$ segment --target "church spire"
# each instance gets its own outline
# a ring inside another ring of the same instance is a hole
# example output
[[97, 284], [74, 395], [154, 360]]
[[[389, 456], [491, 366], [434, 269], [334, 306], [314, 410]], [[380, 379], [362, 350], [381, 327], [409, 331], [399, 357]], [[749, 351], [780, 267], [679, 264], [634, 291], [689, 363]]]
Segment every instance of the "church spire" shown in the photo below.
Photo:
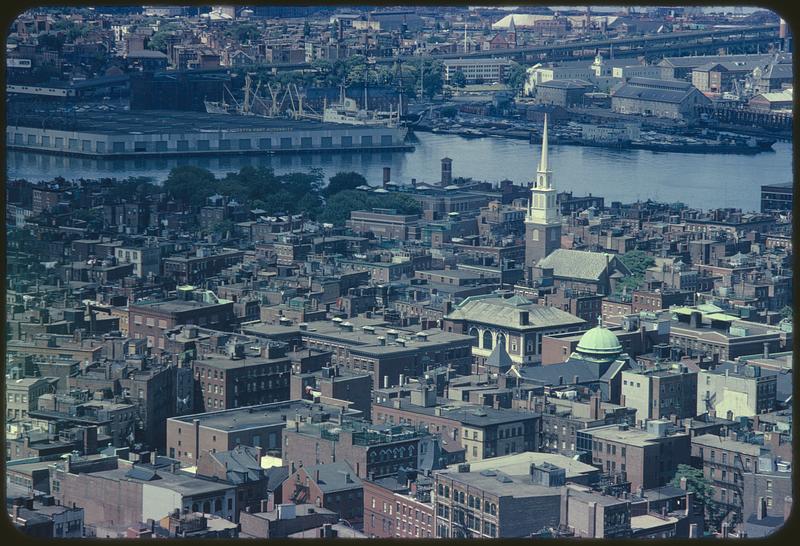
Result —
[[545, 114], [544, 119], [541, 155], [539, 167], [539, 172], [544, 173], [548, 172], [548, 137], [547, 114]]
[[548, 118], [545, 114], [542, 136], [542, 142], [541, 155], [529, 205], [527, 220], [529, 222], [543, 224], [551, 224], [560, 222], [556, 201], [556, 192], [552, 182], [552, 172], [549, 166], [548, 151]]

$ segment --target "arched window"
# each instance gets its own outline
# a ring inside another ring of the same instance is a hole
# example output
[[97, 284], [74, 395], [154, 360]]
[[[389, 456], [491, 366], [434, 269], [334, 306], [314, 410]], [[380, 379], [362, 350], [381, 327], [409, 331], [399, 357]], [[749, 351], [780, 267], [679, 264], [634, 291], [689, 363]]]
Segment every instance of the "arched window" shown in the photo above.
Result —
[[222, 500], [220, 499], [216, 499], [215, 502], [215, 508], [214, 506], [215, 513], [218, 513], [222, 511]]
[[483, 334], [483, 348], [491, 350], [493, 348], [493, 344], [492, 335], [490, 331], [486, 330]]
[[501, 334], [498, 334], [497, 339], [497, 345], [505, 347], [506, 343], [505, 338], [505, 336]]
[[203, 513], [207, 514], [211, 513], [211, 506], [210, 501], [205, 501], [203, 504]]
[[199, 511], [199, 507], [197, 503], [193, 503], [192, 506], [192, 510], [193, 512], [197, 512]]
[[480, 335], [478, 329], [474, 327], [470, 329], [469, 334], [473, 339], [472, 340], [472, 346], [475, 347], [479, 347], [479, 339]]

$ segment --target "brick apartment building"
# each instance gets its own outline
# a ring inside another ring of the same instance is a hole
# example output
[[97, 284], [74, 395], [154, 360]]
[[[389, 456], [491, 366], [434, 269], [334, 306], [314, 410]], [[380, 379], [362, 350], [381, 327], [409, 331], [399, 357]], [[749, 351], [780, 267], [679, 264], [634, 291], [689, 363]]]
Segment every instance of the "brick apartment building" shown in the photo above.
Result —
[[698, 376], [697, 372], [690, 372], [687, 367], [679, 364], [672, 365], [661, 365], [655, 368], [622, 371], [622, 405], [636, 409], [636, 421], [644, 421], [650, 419], [657, 420], [675, 415], [680, 418], [693, 417], [697, 412], [697, 390]]
[[470, 337], [434, 329], [416, 332], [384, 326], [385, 322], [379, 319], [358, 319], [313, 323], [314, 328], [301, 328], [301, 337], [306, 347], [317, 350], [332, 352], [332, 364], [343, 366], [353, 371], [371, 373], [374, 388], [379, 388], [386, 383], [397, 386], [401, 374], [407, 377], [417, 377], [423, 374], [427, 368], [450, 364], [455, 373], [465, 373], [469, 371], [472, 362]]
[[355, 471], [355, 475], [362, 479], [387, 476], [396, 472], [400, 467], [409, 468], [416, 468], [419, 460], [419, 441], [428, 434], [407, 426], [384, 427], [368, 425], [364, 422], [354, 421], [346, 421], [341, 424], [327, 423], [302, 422], [295, 420], [289, 424], [284, 432], [283, 461], [297, 466], [326, 464], [341, 461], [347, 461]]
[[[325, 421], [333, 415], [340, 415], [341, 407], [324, 404], [317, 404], [304, 400], [289, 401], [188, 415], [167, 419], [167, 452], [170, 458], [178, 459], [183, 465], [196, 466], [199, 454], [204, 451], [225, 451], [233, 449], [238, 445], [262, 447], [265, 453], [281, 457], [283, 441], [283, 431], [288, 420], [302, 416], [310, 420]], [[360, 415], [356, 410], [345, 409], [343, 418], [350, 418]]]
[[233, 302], [226, 300], [218, 300], [214, 302], [208, 302], [184, 299], [177, 299], [151, 303], [131, 304], [128, 310], [128, 336], [137, 339], [146, 339], [148, 347], [157, 352], [164, 351], [166, 344], [165, 332], [179, 325], [192, 324], [214, 329], [225, 330], [235, 321]]
[[344, 519], [354, 526], [358, 526], [362, 523], [364, 506], [362, 481], [346, 460], [324, 464], [304, 466], [299, 468], [284, 481], [283, 489], [285, 497], [295, 504], [311, 503], [318, 507], [322, 507], [337, 513]]
[[[718, 436], [711, 434], [700, 435], [691, 439], [691, 456], [696, 465], [702, 465], [703, 475], [712, 485], [712, 499], [723, 505], [725, 509], [742, 514], [745, 493], [744, 484], [745, 475], [755, 474], [763, 470], [768, 472], [773, 471], [774, 459], [762, 445], [737, 440], [730, 436]], [[749, 504], [755, 505], [751, 497]], [[773, 506], [766, 506], [774, 509], [774, 499]]]
[[364, 480], [364, 533], [373, 538], [434, 538], [434, 507], [431, 500], [432, 480], [417, 473], [413, 480], [408, 473], [402, 472], [397, 475], [373, 480]]
[[546, 527], [557, 527], [560, 519], [561, 489], [567, 482], [588, 484], [597, 479], [599, 473], [595, 468], [572, 459], [557, 455], [528, 452], [470, 464], [465, 462], [434, 473], [434, 502], [436, 517], [436, 538], [517, 538], [528, 537]]
[[291, 364], [284, 345], [271, 344], [258, 348], [255, 354], [245, 348], [243, 343], [231, 343], [229, 355], [220, 355], [204, 354], [192, 364], [195, 379], [197, 408], [207, 412], [222, 409], [229, 409], [288, 400], [290, 392], [289, 381], [291, 374]]
[[541, 416], [541, 430], [538, 445], [538, 450], [543, 452], [556, 453], [566, 456], [572, 457], [578, 454], [577, 445], [577, 432], [592, 427], [615, 424], [635, 424], [635, 411], [636, 410], [602, 401], [599, 393], [594, 393], [587, 402], [583, 401], [538, 396], [533, 399], [531, 405]]
[[604, 473], [623, 482], [630, 482], [631, 492], [640, 488], [648, 489], [664, 485], [672, 479], [679, 464], [689, 464], [690, 444], [690, 436], [685, 433], [670, 432], [670, 421], [648, 421], [645, 429], [623, 425], [609, 425], [582, 430], [577, 433], [577, 446], [579, 450], [591, 453], [591, 462]]
[[511, 411], [457, 403], [443, 399], [436, 399], [434, 389], [423, 388], [419, 391], [411, 391], [411, 398], [396, 398], [384, 401], [377, 401], [373, 404], [372, 413], [373, 422], [389, 425], [398, 424], [408, 424], [441, 434], [444, 439], [464, 448], [466, 460], [470, 462], [527, 451], [537, 451], [541, 416], [535, 413]]
[[[305, 399], [309, 400], [320, 399], [333, 399], [351, 402], [350, 408], [363, 412], [365, 416], [370, 414], [372, 379], [369, 373], [352, 371], [339, 366], [326, 366], [312, 372], [292, 374], [290, 378], [290, 399], [294, 400]], [[321, 353], [329, 356], [331, 353]]]
[[355, 233], [359, 235], [371, 234], [380, 239], [386, 240], [405, 241], [419, 239], [419, 215], [410, 215], [398, 214], [393, 210], [375, 209], [371, 211], [352, 211], [346, 225]]
[[206, 278], [218, 274], [223, 270], [243, 260], [244, 251], [234, 250], [225, 250], [216, 254], [209, 255], [204, 249], [198, 249], [196, 256], [173, 256], [162, 259], [163, 276], [174, 280], [178, 285], [200, 283]]

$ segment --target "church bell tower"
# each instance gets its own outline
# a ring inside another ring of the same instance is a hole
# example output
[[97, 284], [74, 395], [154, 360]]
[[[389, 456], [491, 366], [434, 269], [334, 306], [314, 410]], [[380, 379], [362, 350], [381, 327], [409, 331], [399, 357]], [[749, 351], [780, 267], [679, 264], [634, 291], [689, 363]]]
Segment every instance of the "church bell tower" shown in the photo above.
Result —
[[560, 247], [561, 231], [561, 217], [556, 200], [556, 191], [552, 183], [552, 172], [549, 167], [548, 158], [548, 139], [547, 116], [545, 114], [542, 142], [541, 156], [535, 182], [532, 189], [525, 220], [526, 232], [525, 267], [526, 279], [531, 280], [531, 270], [540, 260]]

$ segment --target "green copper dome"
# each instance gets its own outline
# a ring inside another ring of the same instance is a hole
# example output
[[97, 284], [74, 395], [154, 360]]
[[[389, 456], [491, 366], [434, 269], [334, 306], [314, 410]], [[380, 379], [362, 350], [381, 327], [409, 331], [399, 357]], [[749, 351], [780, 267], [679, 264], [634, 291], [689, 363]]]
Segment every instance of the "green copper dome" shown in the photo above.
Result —
[[577, 346], [577, 351], [584, 354], [602, 356], [616, 356], [620, 354], [623, 349], [616, 335], [608, 329], [601, 326], [596, 326], [585, 333], [581, 338]]

